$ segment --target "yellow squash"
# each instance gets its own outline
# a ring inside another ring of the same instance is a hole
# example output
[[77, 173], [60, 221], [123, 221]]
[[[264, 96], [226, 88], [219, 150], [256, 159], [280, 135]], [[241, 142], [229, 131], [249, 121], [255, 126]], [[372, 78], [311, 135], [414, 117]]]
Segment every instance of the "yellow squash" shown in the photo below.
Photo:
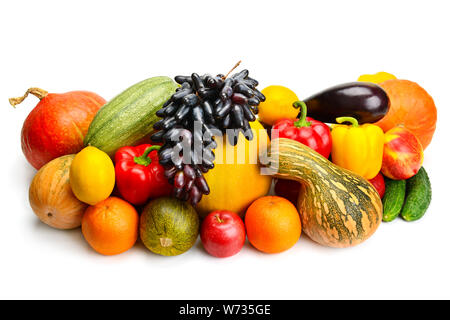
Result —
[[259, 122], [255, 120], [251, 125], [254, 135], [254, 139], [248, 142], [241, 133], [236, 146], [231, 146], [226, 136], [221, 139], [215, 138], [218, 145], [214, 151], [216, 156], [215, 165], [214, 169], [210, 170], [205, 176], [211, 191], [209, 195], [204, 195], [197, 206], [197, 210], [200, 216], [204, 217], [209, 213], [216, 210], [227, 210], [237, 213], [242, 217], [250, 204], [256, 199], [267, 194], [270, 188], [272, 179], [270, 175], [261, 175], [259, 166], [257, 163], [257, 156], [260, 150], [267, 147], [269, 140], [267, 133]]

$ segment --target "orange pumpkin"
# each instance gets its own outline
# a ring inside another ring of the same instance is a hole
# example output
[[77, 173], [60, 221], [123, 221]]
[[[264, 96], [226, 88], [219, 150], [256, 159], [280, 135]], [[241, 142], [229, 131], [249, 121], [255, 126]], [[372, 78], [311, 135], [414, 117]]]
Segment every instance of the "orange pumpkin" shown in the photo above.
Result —
[[33, 179], [29, 189], [29, 200], [32, 209], [41, 221], [52, 227], [59, 229], [70, 229], [80, 227], [83, 214], [88, 205], [78, 200], [74, 195], [70, 187], [69, 178], [70, 167], [75, 155], [67, 155], [55, 159], [43, 166], [37, 173]]
[[376, 123], [385, 132], [398, 125], [402, 125], [413, 133], [420, 141], [424, 150], [428, 146], [431, 141], [436, 128], [437, 114], [436, 107], [432, 98], [423, 88], [416, 83], [406, 80], [393, 79], [381, 83], [380, 86], [385, 90], [389, 97], [390, 103], [390, 108], [386, 116]]

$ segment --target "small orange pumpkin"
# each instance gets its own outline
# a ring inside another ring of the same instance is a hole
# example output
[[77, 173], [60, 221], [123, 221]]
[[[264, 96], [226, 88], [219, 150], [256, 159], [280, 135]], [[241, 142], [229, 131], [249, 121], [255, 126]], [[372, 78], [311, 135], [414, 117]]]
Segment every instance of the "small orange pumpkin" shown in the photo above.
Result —
[[78, 200], [74, 195], [70, 187], [69, 178], [70, 167], [75, 155], [67, 155], [55, 159], [43, 166], [37, 173], [33, 179], [29, 189], [29, 201], [32, 209], [41, 221], [52, 227], [59, 229], [72, 229], [80, 226], [83, 214], [88, 205]]
[[390, 108], [386, 116], [375, 124], [381, 127], [385, 132], [396, 126], [401, 125], [411, 131], [420, 141], [424, 150], [428, 146], [431, 141], [436, 128], [437, 114], [437, 109], [431, 96], [420, 86], [415, 82], [404, 80], [393, 79], [381, 83], [380, 86], [385, 90], [389, 97], [390, 103]]

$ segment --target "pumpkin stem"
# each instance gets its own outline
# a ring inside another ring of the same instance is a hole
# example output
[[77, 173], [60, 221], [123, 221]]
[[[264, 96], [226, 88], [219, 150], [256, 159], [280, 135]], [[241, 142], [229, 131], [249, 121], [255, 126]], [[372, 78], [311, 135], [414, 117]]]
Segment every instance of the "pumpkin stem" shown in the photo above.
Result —
[[41, 100], [46, 96], [47, 96], [48, 92], [44, 90], [39, 88], [33, 87], [34, 88], [29, 88], [26, 92], [22, 97], [11, 98], [9, 99], [9, 103], [14, 107], [19, 104], [23, 102], [27, 97], [30, 93], [35, 96]]
[[293, 103], [293, 107], [301, 110], [301, 114], [299, 120], [294, 122], [294, 126], [298, 128], [311, 126], [311, 122], [307, 121], [306, 120], [307, 112], [307, 108], [306, 104], [302, 101], [297, 101]]
[[353, 127], [358, 127], [359, 125], [358, 120], [353, 117], [338, 117], [340, 118], [336, 118], [336, 122], [340, 124], [344, 122], [350, 122]]
[[134, 157], [134, 161], [137, 165], [138, 164], [146, 166], [150, 165], [152, 162], [151, 158], [148, 157], [149, 153], [155, 150], [158, 150], [162, 147], [158, 145], [154, 145], [154, 146], [149, 147], [144, 151], [143, 155], [142, 155], [138, 157]]
[[234, 66], [222, 79], [225, 80], [231, 73], [232, 72], [240, 65], [242, 61], [240, 59]]

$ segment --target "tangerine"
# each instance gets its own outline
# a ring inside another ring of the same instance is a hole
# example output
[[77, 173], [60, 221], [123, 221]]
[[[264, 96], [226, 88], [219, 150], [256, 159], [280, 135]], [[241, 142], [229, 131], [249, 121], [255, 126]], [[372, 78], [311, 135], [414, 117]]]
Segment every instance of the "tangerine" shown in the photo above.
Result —
[[266, 253], [277, 253], [282, 252], [290, 248], [298, 241], [301, 234], [301, 221], [296, 207], [288, 200], [284, 198], [276, 196], [266, 196], [260, 198], [253, 202], [247, 210], [245, 218], [245, 223], [248, 239], [255, 248]]
[[137, 239], [138, 235], [139, 216], [135, 208], [127, 202], [117, 197], [110, 197], [92, 206], [87, 208], [82, 220], [82, 232], [85, 239], [96, 252], [105, 255], [113, 255], [122, 253], [133, 247]]

